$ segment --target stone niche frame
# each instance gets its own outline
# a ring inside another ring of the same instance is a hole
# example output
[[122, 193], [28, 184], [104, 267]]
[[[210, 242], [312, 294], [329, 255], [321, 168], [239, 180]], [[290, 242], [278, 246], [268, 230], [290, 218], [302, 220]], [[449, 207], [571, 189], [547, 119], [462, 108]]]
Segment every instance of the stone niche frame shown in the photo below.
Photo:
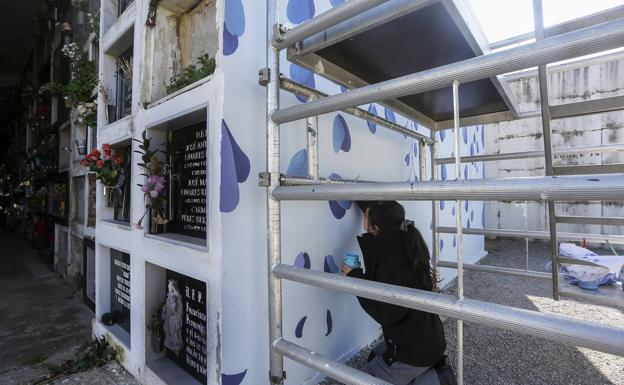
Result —
[[[148, 370], [165, 383], [192, 385], [205, 384], [207, 380], [199, 373], [195, 373], [185, 365], [186, 359], [186, 337], [194, 338], [183, 333], [185, 345], [178, 358], [164, 347], [164, 338], [161, 334], [163, 344], [160, 352], [152, 345], [158, 341], [152, 341], [152, 335], [148, 327], [151, 316], [161, 309], [161, 305], [165, 302], [167, 293], [167, 278], [179, 279], [178, 285], [183, 298], [183, 306], [185, 310], [183, 314], [183, 323], [187, 323], [186, 318], [185, 281], [187, 280], [193, 285], [203, 285], [203, 304], [198, 306], [207, 317], [207, 296], [208, 285], [201, 279], [184, 274], [150, 262], [145, 262], [145, 326], [144, 330], [145, 336], [145, 362]], [[197, 301], [188, 304], [193, 308], [198, 309]], [[207, 331], [207, 320], [200, 325]], [[207, 371], [207, 363], [203, 363], [202, 370]], [[207, 355], [207, 349], [205, 345], [202, 354]], [[198, 321], [191, 316], [192, 321]], [[209, 338], [206, 333], [205, 338]]]
[[[152, 143], [155, 144], [160, 151], [157, 155], [162, 161], [166, 161], [168, 136], [171, 131], [174, 136], [176, 130], [183, 129], [190, 126], [201, 124], [205, 124], [206, 140], [209, 141], [209, 123], [208, 110], [209, 106], [206, 104], [193, 111], [182, 114], [176, 117], [170, 118], [163, 122], [147, 127], [147, 136], [152, 138]], [[202, 249], [207, 251], [209, 243], [209, 203], [208, 199], [210, 190], [209, 181], [209, 161], [208, 150], [211, 143], [207, 143], [205, 149], [206, 158], [205, 187], [205, 219], [206, 233], [204, 237], [191, 236], [180, 232], [171, 232], [169, 224], [165, 226], [165, 232], [160, 234], [149, 234], [149, 217], [146, 221], [145, 231], [147, 237], [156, 237], [172, 243], [184, 245]], [[170, 188], [170, 182], [166, 186], [169, 204], [170, 194], [173, 193]], [[167, 206], [167, 215], [170, 216], [169, 206]]]
[[171, 77], [190, 65], [196, 65], [199, 57], [207, 53], [211, 58], [216, 57], [219, 47], [219, 40], [216, 15], [216, 0], [160, 0], [156, 9], [154, 26], [147, 26], [144, 74], [143, 94], [143, 103], [149, 104], [167, 96], [166, 87], [170, 82]]

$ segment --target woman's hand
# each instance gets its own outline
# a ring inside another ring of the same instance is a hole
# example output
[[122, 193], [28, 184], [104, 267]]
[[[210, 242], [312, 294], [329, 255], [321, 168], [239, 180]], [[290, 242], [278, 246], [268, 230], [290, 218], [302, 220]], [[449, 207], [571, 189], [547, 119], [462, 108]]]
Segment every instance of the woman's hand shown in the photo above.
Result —
[[353, 269], [347, 265], [343, 263], [342, 262], [341, 269], [341, 274], [347, 276]]

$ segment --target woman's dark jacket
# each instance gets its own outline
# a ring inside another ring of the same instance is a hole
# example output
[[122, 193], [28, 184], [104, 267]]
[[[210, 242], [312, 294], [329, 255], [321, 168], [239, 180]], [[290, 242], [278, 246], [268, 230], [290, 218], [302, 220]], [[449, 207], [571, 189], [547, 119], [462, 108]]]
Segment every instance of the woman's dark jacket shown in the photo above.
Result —
[[[359, 302], [364, 310], [382, 326], [383, 334], [387, 349], [383, 357], [386, 363], [390, 365], [395, 361], [400, 361], [414, 366], [425, 367], [432, 366], [440, 360], [444, 354], [446, 347], [446, 343], [443, 326], [440, 319], [437, 315], [372, 300], [366, 298], [358, 297]], [[361, 268], [351, 270], [347, 276], [418, 289], [425, 289], [418, 281], [406, 255], [400, 233], [393, 234], [379, 235], [375, 236], [369, 233], [364, 234], [358, 238], [366, 270], [365, 274]]]

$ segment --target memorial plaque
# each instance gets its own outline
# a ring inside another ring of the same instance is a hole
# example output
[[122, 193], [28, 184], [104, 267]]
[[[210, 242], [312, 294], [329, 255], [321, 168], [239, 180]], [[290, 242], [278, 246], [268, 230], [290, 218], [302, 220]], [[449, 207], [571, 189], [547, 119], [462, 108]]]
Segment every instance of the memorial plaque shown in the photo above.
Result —
[[206, 283], [169, 270], [166, 270], [166, 277], [168, 283], [171, 279], [176, 280], [182, 297], [182, 327], [181, 334], [184, 345], [177, 355], [167, 348], [167, 356], [179, 366], [203, 384], [207, 384], [207, 335], [206, 330], [207, 326], [206, 305]]
[[111, 313], [114, 313], [115, 322], [128, 333], [130, 333], [130, 255], [116, 250], [110, 249], [110, 259], [111, 263], [110, 270], [110, 283]]
[[170, 221], [167, 227], [167, 231], [202, 238], [206, 238], [206, 148], [207, 144], [206, 131], [206, 121], [168, 132], [168, 153], [171, 166], [171, 189], [170, 193], [171, 205]]

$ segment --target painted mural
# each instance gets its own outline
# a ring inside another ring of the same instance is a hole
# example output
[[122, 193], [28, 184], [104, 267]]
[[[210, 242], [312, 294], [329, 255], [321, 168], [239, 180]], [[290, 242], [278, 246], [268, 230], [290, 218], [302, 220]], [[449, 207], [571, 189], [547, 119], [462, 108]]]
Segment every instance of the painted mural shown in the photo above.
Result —
[[[257, 84], [257, 71], [265, 66], [265, 3], [253, 0], [225, 0], [222, 65], [225, 91], [221, 146], [220, 207], [222, 214], [223, 301], [221, 319], [222, 385], [266, 384], [268, 369], [268, 339], [266, 237], [266, 194], [253, 177], [266, 170], [265, 125], [265, 90]], [[422, 178], [418, 173], [419, 144], [412, 139], [343, 113], [331, 113], [319, 117], [319, 167], [321, 176], [333, 179], [361, 179], [385, 181], [418, 181]], [[283, 286], [283, 338], [335, 359], [346, 360], [380, 333], [377, 325], [366, 316], [352, 296], [284, 281]], [[350, 201], [286, 202], [282, 205], [282, 263], [337, 275], [342, 256], [349, 251], [361, 254], [355, 236], [363, 231], [359, 209]], [[281, 171], [294, 176], [307, 176], [305, 120], [281, 125]], [[281, 18], [285, 23], [298, 24], [344, 2], [340, 0], [288, 0], [282, 2]], [[280, 71], [296, 81], [329, 94], [345, 92], [343, 88], [301, 67], [282, 60]], [[431, 202], [404, 202], [408, 216], [415, 220], [425, 239], [431, 239]], [[461, 133], [462, 154], [479, 154], [483, 149], [483, 126], [462, 128]], [[370, 104], [362, 108], [407, 128], [428, 135], [427, 129], [378, 104]], [[286, 359], [287, 384], [317, 383], [321, 379], [311, 370]], [[468, 202], [460, 209], [466, 227], [482, 227], [484, 208], [482, 202]], [[474, 236], [465, 238], [464, 247], [469, 262], [483, 256], [483, 238]], [[441, 234], [440, 247], [443, 259], [454, 259], [457, 240], [451, 234]], [[439, 156], [448, 158], [453, 152], [453, 131], [439, 132]], [[441, 202], [441, 225], [454, 226], [455, 201]], [[466, 164], [461, 171], [464, 178], [484, 178], [482, 163]], [[282, 92], [280, 104], [284, 107], [307, 102], [305, 98]], [[442, 179], [455, 179], [454, 165], [442, 165], [440, 172]], [[451, 271], [443, 273], [442, 278], [448, 281]]]

